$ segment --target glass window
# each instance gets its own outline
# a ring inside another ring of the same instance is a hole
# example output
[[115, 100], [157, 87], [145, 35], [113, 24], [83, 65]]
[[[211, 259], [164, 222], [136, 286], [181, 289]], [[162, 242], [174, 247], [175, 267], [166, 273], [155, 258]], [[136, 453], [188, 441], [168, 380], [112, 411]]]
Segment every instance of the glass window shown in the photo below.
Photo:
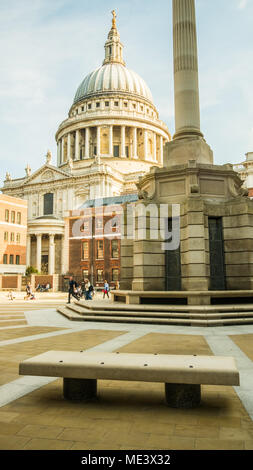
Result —
[[15, 241], [15, 234], [12, 232], [11, 231], [10, 241], [13, 242]]
[[4, 232], [4, 241], [8, 241], [8, 232]]
[[21, 214], [19, 211], [17, 214], [17, 223], [20, 224], [21, 224]]
[[88, 109], [91, 109], [91, 103], [88, 104]]
[[11, 223], [15, 223], [15, 211], [11, 211]]
[[82, 244], [82, 259], [88, 259], [89, 257], [89, 243], [88, 241], [84, 241]]
[[97, 271], [97, 281], [99, 282], [103, 282], [104, 278], [103, 280], [103, 270], [99, 269]]
[[119, 258], [119, 249], [118, 240], [112, 240], [111, 243], [111, 257], [117, 259]]
[[109, 101], [105, 101], [105, 107], [109, 107]]
[[118, 107], [119, 104], [118, 101], [115, 101], [114, 104], [115, 107]]
[[86, 279], [88, 278], [89, 272], [88, 270], [84, 270], [82, 271], [83, 275], [83, 278]]
[[5, 212], [5, 221], [8, 222], [9, 222], [9, 210], [6, 209]]
[[20, 255], [16, 255], [16, 265], [20, 265]]
[[19, 244], [20, 244], [20, 233], [17, 233], [16, 236], [16, 243]]
[[114, 157], [119, 157], [119, 145], [114, 145], [113, 147], [113, 151]]
[[9, 264], [14, 264], [14, 255], [11, 254], [9, 260]]
[[5, 254], [3, 256], [3, 264], [8, 264], [8, 256], [9, 255]]
[[53, 207], [54, 197], [53, 193], [48, 193], [44, 195], [44, 215], [52, 215], [53, 213]]
[[117, 268], [113, 269], [112, 270], [112, 281], [118, 281], [119, 279], [119, 269], [115, 269]]
[[100, 106], [100, 102], [96, 102], [96, 107], [99, 108]]
[[104, 257], [104, 245], [103, 240], [97, 240], [97, 259], [103, 259]]

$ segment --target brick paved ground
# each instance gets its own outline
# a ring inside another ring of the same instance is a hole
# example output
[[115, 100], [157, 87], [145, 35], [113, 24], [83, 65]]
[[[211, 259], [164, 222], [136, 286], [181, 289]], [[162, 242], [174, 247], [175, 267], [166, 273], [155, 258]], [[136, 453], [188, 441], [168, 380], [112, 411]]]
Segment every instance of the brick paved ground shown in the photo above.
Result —
[[[253, 450], [253, 407], [251, 395], [253, 379], [253, 326], [207, 328], [201, 328], [74, 322], [70, 322], [56, 312], [54, 304], [48, 309], [48, 298], [44, 301], [40, 299], [34, 303], [2, 301], [0, 308], [0, 449], [89, 450], [102, 449], [143, 450], [198, 449]], [[241, 377], [241, 387], [204, 386], [202, 390], [202, 405], [194, 410], [177, 410], [166, 407], [164, 400], [164, 385], [134, 382], [98, 381], [99, 402], [83, 403], [71, 403], [62, 398], [62, 379], [43, 381], [36, 377], [19, 377], [18, 372], [19, 361], [50, 349], [87, 350], [181, 354], [201, 354], [232, 355], [236, 358]]]

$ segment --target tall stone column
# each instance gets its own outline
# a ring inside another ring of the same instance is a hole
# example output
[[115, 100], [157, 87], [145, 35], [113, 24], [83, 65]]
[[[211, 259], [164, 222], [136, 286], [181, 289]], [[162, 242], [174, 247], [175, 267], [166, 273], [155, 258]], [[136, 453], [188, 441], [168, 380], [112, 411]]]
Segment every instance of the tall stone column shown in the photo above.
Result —
[[78, 130], [76, 130], [75, 137], [75, 160], [79, 160], [80, 158], [80, 131]]
[[126, 157], [125, 148], [125, 126], [121, 126], [121, 157]]
[[27, 267], [30, 266], [31, 262], [31, 238], [30, 234], [27, 234], [26, 241], [26, 265]]
[[213, 152], [206, 142], [200, 129], [200, 117], [199, 94], [197, 41], [195, 9], [195, 0], [173, 0], [173, 33], [174, 65], [174, 90], [175, 112], [175, 133], [172, 141], [168, 142], [164, 148], [163, 166], [168, 167], [181, 164], [187, 164], [190, 160], [200, 164], [213, 164]]
[[72, 134], [68, 133], [67, 140], [67, 162], [71, 157], [71, 135]]
[[90, 131], [89, 127], [86, 127], [85, 132], [85, 158], [89, 158], [89, 145]]
[[101, 150], [100, 141], [100, 137], [101, 133], [100, 130], [100, 126], [97, 126], [97, 156], [100, 156]]
[[38, 272], [41, 272], [41, 250], [42, 240], [42, 236], [43, 235], [39, 234], [35, 237], [37, 237], [37, 242], [36, 259], [36, 265]]
[[182, 138], [190, 136], [203, 136], [200, 130], [199, 88], [198, 77], [198, 65], [197, 42], [195, 7], [195, 0], [173, 0], [173, 36], [174, 58], [174, 84], [175, 106], [175, 131], [174, 139], [178, 138]]
[[62, 137], [61, 140], [61, 163], [65, 162], [64, 161], [64, 137]]
[[147, 160], [148, 158], [148, 134], [147, 129], [144, 129], [144, 160]]
[[48, 273], [49, 275], [53, 275], [54, 274], [55, 266], [55, 249], [54, 238], [54, 234], [50, 234], [49, 237], [49, 258], [48, 269]]
[[60, 139], [57, 143], [57, 165], [58, 167], [61, 163], [61, 144]]
[[153, 136], [153, 158], [155, 162], [157, 160], [156, 151], [156, 134], [154, 131]]
[[112, 156], [113, 156], [113, 127], [114, 126], [110, 125], [109, 130], [109, 155]]
[[163, 161], [163, 136], [160, 136], [160, 159], [159, 161], [162, 165]]
[[133, 129], [133, 158], [138, 158], [137, 155], [137, 129], [135, 126]]

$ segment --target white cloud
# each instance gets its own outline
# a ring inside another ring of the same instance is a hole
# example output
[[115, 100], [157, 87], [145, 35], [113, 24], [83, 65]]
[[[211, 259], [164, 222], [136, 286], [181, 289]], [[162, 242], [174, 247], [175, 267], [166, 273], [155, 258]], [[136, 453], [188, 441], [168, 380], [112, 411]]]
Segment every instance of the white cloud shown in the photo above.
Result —
[[246, 8], [249, 2], [249, 0], [240, 0], [238, 4], [238, 9], [242, 10]]

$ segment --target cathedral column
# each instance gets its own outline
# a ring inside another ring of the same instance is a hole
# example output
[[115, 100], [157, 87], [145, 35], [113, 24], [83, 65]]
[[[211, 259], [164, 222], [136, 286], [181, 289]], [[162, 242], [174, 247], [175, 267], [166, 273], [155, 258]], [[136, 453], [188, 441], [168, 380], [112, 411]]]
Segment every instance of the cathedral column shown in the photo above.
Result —
[[156, 150], [156, 134], [154, 131], [153, 136], [153, 157], [154, 161], [157, 161]]
[[61, 163], [65, 162], [64, 161], [64, 137], [62, 137], [61, 140]]
[[85, 158], [89, 158], [89, 143], [90, 133], [90, 129], [91, 128], [87, 127], [85, 129]]
[[175, 131], [174, 139], [195, 136], [203, 136], [200, 130], [199, 86], [198, 79], [197, 35], [196, 31], [195, 0], [173, 0], [173, 37], [174, 59], [174, 84], [175, 106]]
[[31, 235], [29, 234], [27, 234], [26, 241], [26, 265], [27, 267], [31, 265]]
[[70, 160], [71, 156], [71, 135], [72, 134], [68, 133], [67, 138], [67, 161]]
[[144, 129], [144, 160], [147, 160], [148, 158], [148, 134], [147, 129]]
[[75, 137], [75, 160], [79, 160], [80, 158], [80, 131], [78, 130], [76, 130]]
[[41, 257], [42, 251], [41, 253], [42, 240], [42, 236], [41, 234], [37, 234], [36, 236], [37, 240], [36, 255], [36, 267], [39, 273], [40, 271], [41, 273]]
[[121, 126], [121, 157], [125, 158], [126, 157], [125, 148], [125, 126]]
[[58, 140], [57, 145], [57, 166], [59, 166], [61, 162], [61, 144], [60, 140]]
[[137, 153], [137, 129], [135, 126], [133, 129], [133, 158], [138, 158]]
[[113, 156], [113, 127], [111, 124], [109, 127], [109, 155], [112, 156]]
[[162, 165], [163, 161], [163, 136], [160, 136], [160, 162]]
[[55, 249], [54, 238], [54, 234], [50, 234], [49, 237], [49, 255], [48, 270], [48, 274], [50, 275], [54, 274], [55, 266]]
[[97, 126], [97, 156], [100, 156], [101, 151], [100, 142], [101, 131], [100, 126]]

